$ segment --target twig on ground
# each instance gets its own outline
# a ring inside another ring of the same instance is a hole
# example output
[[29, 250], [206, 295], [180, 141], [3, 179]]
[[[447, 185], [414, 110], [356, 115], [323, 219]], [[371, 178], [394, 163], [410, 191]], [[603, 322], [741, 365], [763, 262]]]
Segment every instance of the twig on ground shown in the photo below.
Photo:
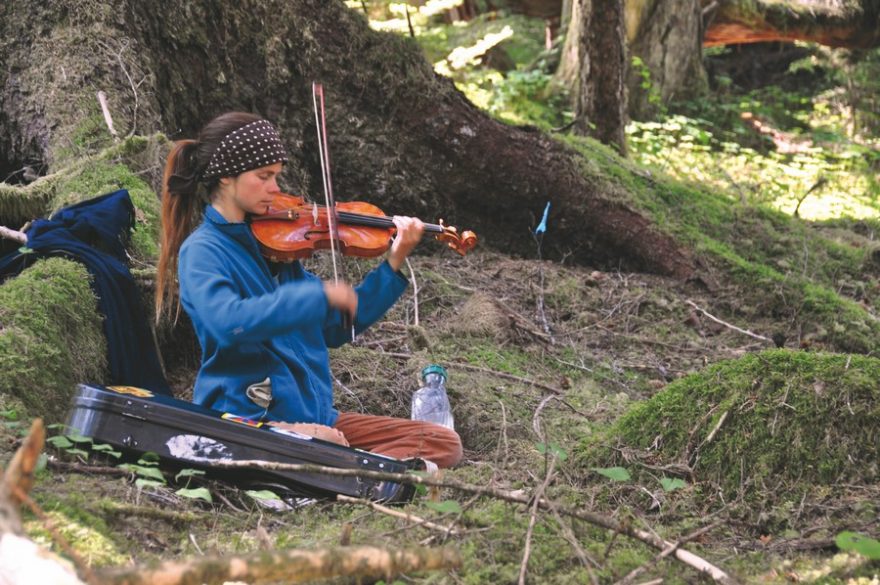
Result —
[[549, 458], [545, 478], [533, 495], [533, 501], [529, 515], [529, 522], [525, 538], [525, 543], [518, 581], [519, 585], [525, 585], [526, 573], [531, 550], [531, 540], [534, 528], [537, 518], [538, 502], [542, 497], [553, 476], [556, 462], [556, 458], [546, 446], [546, 439], [540, 424], [540, 413], [549, 401], [556, 397], [553, 395], [549, 395], [542, 400], [537, 407], [533, 416], [533, 428], [540, 441], [545, 443], [545, 462]]
[[204, 556], [204, 553], [198, 544], [193, 533], [191, 531], [189, 534], [189, 539], [198, 553], [199, 555]]
[[[346, 469], [307, 464], [292, 464], [255, 460], [213, 460], [204, 464], [219, 468], [259, 469], [292, 471], [337, 476], [360, 477], [409, 484], [423, 485], [450, 489], [492, 497], [513, 503], [529, 505], [535, 500], [542, 509], [551, 509], [551, 503], [544, 499], [532, 498], [508, 491], [486, 486], [477, 486], [440, 478], [410, 474], [391, 473], [359, 469]], [[650, 545], [660, 550], [665, 550], [671, 543], [648, 532], [624, 525], [611, 518], [586, 510], [579, 510], [558, 506], [560, 513], [633, 538]], [[679, 561], [709, 576], [719, 582], [726, 584], [737, 583], [726, 572], [691, 552], [678, 548], [674, 554]]]
[[[413, 300], [414, 320], [414, 324], [417, 328], [420, 322], [419, 317], [419, 302], [418, 293], [419, 291], [414, 269], [413, 268], [408, 257], [405, 260], [407, 266], [410, 274], [410, 279], [413, 285]], [[407, 10], [407, 15], [409, 19], [409, 13]]]
[[403, 519], [413, 524], [417, 525], [449, 535], [458, 535], [460, 532], [451, 526], [445, 526], [437, 524], [422, 518], [405, 512], [401, 512], [371, 501], [338, 494], [337, 501], [348, 503], [354, 503], [367, 506], [377, 511], [394, 517]]
[[531, 540], [535, 524], [537, 520], [537, 513], [540, 501], [554, 474], [556, 460], [556, 456], [551, 456], [549, 465], [544, 479], [542, 483], [535, 492], [533, 496], [533, 501], [529, 515], [529, 522], [525, 538], [525, 542], [523, 556], [521, 563], [518, 584], [525, 585], [526, 572], [531, 550]]
[[572, 529], [563, 519], [555, 508], [551, 501], [551, 510], [557, 523], [562, 531], [563, 537], [567, 540], [574, 550], [584, 568], [587, 572], [593, 585], [599, 585], [599, 580], [593, 569], [599, 567], [598, 563], [583, 549]]
[[[502, 400], [497, 400], [501, 408], [502, 422], [501, 429], [502, 441], [499, 442], [498, 446], [499, 450], [503, 444], [504, 454], [501, 466], [499, 468], [503, 470], [507, 468], [507, 464], [509, 452], [509, 448], [507, 432], [507, 427], [506, 410]], [[496, 467], [493, 471], [500, 469]], [[497, 461], [497, 455], [496, 457], [496, 463]]]
[[563, 394], [561, 389], [551, 386], [526, 378], [490, 369], [459, 362], [449, 362], [449, 367], [459, 368], [473, 371], [477, 371], [490, 374], [494, 376], [519, 382], [526, 385], [533, 386], [547, 390], [555, 394]]
[[775, 345], [772, 339], [766, 337], [738, 327], [719, 319], [689, 300], [686, 300], [686, 303], [704, 314], [711, 320], [726, 327], [743, 334]]
[[16, 241], [22, 244], [27, 244], [27, 237], [25, 233], [20, 231], [14, 230], [0, 225], [0, 237]]
[[55, 524], [37, 503], [30, 498], [21, 488], [16, 488], [14, 491], [16, 495], [43, 523], [43, 527], [48, 531], [52, 538], [70, 559], [76, 567], [76, 571], [82, 576], [84, 581], [90, 585], [99, 585], [102, 581], [98, 581], [88, 564], [76, 551], [62, 534], [55, 529]]
[[349, 388], [344, 384], [334, 375], [332, 375], [333, 381], [347, 394], [358, 404], [359, 408], [359, 412], [365, 412], [365, 407], [358, 394]]
[[396, 575], [404, 573], [458, 568], [461, 564], [460, 554], [452, 548], [412, 548], [393, 550], [367, 546], [341, 547], [314, 551], [292, 550], [261, 552], [246, 556], [202, 557], [183, 562], [165, 562], [158, 566], [142, 566], [102, 569], [96, 573], [105, 585], [148, 585], [158, 583], [170, 585], [190, 583], [220, 584], [229, 581], [245, 581], [253, 585], [283, 581], [287, 583], [302, 583], [342, 576], [349, 576], [372, 580], [381, 578], [389, 581]]
[[661, 560], [667, 557], [684, 544], [699, 537], [708, 532], [718, 527], [722, 521], [716, 521], [687, 535], [676, 542], [671, 544], [665, 548], [651, 560], [634, 569], [621, 579], [614, 585], [631, 585], [640, 574], [654, 566]]
[[119, 136], [114, 127], [112, 118], [107, 101], [106, 95], [104, 91], [97, 91], [97, 97], [103, 114], [104, 120], [113, 139], [118, 142], [120, 140]]

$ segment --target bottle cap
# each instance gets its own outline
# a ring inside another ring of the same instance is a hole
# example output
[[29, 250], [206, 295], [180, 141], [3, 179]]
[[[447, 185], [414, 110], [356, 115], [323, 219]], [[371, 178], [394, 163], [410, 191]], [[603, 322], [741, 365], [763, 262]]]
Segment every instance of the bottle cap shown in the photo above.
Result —
[[428, 374], [438, 374], [442, 376], [444, 380], [449, 379], [446, 370], [442, 366], [435, 364], [431, 364], [426, 367], [422, 370], [421, 375], [422, 380], [424, 380]]

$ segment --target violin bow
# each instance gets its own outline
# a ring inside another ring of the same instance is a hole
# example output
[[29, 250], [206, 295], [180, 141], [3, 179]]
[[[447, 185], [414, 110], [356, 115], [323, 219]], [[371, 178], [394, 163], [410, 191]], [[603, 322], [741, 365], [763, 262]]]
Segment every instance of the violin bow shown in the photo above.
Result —
[[[341, 273], [344, 278], [344, 268], [342, 262], [341, 253], [337, 269], [337, 246], [339, 241], [338, 222], [332, 186], [331, 171], [327, 137], [323, 85], [313, 81], [312, 86], [313, 102], [316, 124], [317, 138], [324, 193], [331, 247], [331, 255], [333, 271], [334, 283], [338, 285]], [[351, 329], [351, 340], [355, 339], [355, 329], [353, 316], [343, 312], [343, 326]]]

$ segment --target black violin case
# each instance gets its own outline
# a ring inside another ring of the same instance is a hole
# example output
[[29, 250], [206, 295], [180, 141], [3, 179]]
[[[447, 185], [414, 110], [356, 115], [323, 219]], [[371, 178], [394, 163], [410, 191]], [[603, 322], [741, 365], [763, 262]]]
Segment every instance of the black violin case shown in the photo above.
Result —
[[398, 473], [404, 473], [414, 468], [416, 464], [339, 445], [205, 408], [191, 403], [128, 386], [105, 386], [80, 384], [73, 398], [67, 422], [68, 428], [96, 441], [110, 444], [128, 453], [154, 452], [167, 464], [177, 467], [204, 469], [214, 476], [242, 486], [287, 491], [286, 496], [325, 498], [339, 494], [385, 502], [405, 502], [412, 499], [414, 486], [371, 479], [277, 470], [212, 468], [210, 462], [216, 460], [256, 460], [317, 465]]

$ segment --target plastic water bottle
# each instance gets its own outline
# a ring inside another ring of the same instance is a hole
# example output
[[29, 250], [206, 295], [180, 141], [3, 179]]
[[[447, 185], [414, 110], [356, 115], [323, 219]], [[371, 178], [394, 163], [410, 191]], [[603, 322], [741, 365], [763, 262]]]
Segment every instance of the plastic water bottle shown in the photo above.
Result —
[[421, 420], [439, 424], [454, 430], [454, 423], [445, 385], [447, 374], [444, 368], [433, 363], [422, 370], [421, 375], [424, 385], [413, 394], [411, 416], [412, 420]]

